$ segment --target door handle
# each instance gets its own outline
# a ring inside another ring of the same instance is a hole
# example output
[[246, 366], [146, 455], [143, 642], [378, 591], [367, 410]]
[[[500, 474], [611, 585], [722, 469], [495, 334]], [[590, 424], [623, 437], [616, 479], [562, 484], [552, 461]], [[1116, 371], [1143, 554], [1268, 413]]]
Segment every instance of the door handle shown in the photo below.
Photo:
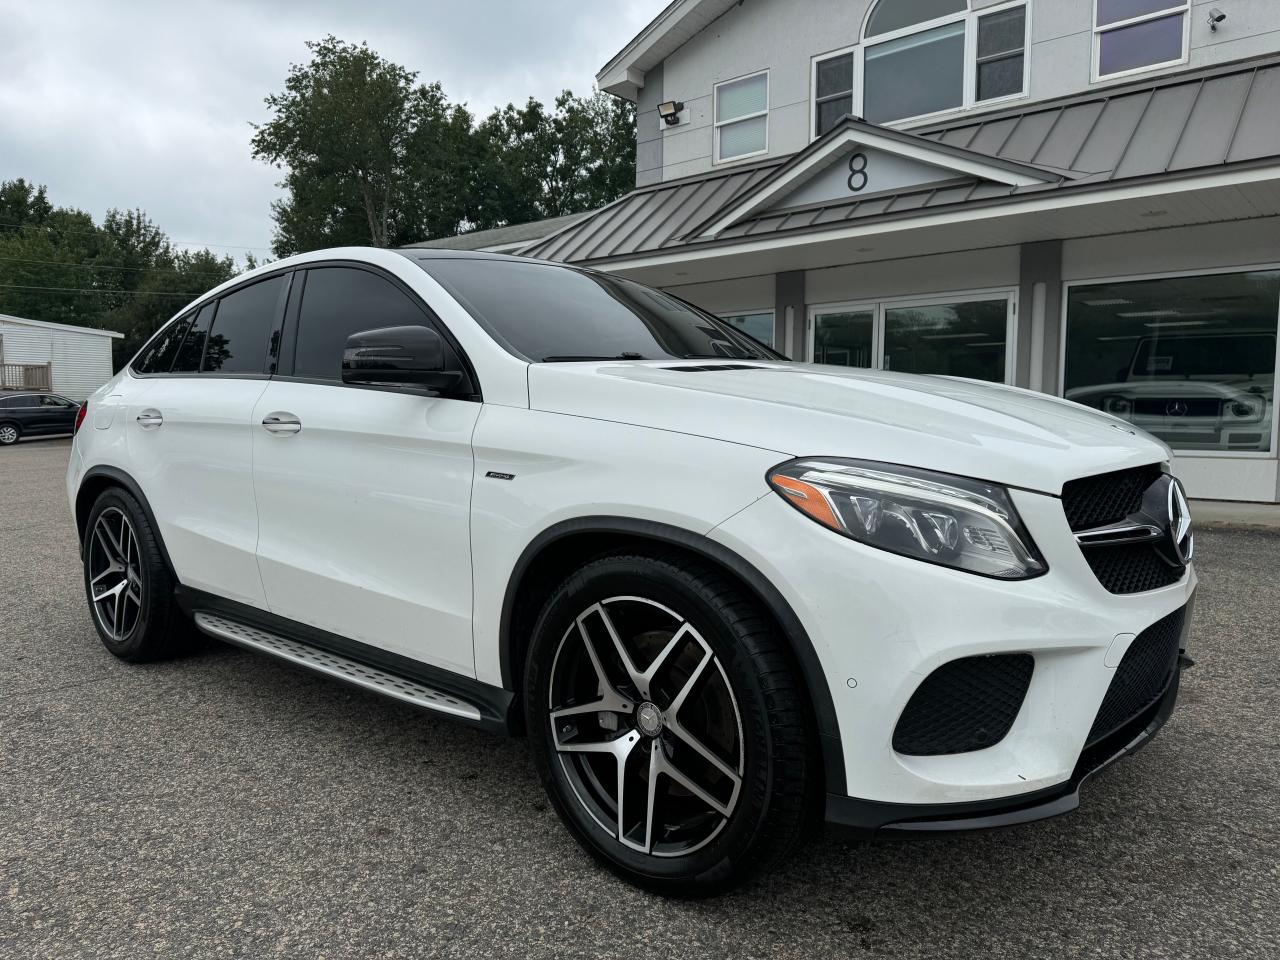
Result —
[[269, 432], [279, 435], [288, 435], [297, 434], [303, 428], [300, 419], [294, 414], [283, 412], [277, 412], [267, 415], [262, 421], [263, 427]]
[[143, 429], [153, 429], [162, 426], [163, 422], [163, 417], [160, 411], [150, 408], [141, 411], [136, 417], [136, 421]]

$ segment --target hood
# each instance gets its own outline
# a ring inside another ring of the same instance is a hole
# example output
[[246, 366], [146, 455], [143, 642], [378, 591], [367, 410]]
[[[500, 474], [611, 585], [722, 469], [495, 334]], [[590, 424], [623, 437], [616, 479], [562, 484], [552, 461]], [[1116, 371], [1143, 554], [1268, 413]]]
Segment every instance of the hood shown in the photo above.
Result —
[[868, 459], [951, 473], [1058, 495], [1069, 479], [1167, 460], [1169, 449], [1147, 434], [1110, 415], [1040, 393], [977, 381], [808, 364], [696, 361], [618, 361], [532, 364], [529, 371], [530, 406], [534, 409], [654, 428], [769, 449], [785, 457], [820, 456]]

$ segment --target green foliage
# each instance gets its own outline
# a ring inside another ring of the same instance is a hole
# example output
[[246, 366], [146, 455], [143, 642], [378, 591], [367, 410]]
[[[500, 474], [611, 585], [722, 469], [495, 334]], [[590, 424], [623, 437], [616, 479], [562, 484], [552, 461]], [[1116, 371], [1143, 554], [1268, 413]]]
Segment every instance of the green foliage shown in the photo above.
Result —
[[[233, 259], [206, 251], [175, 250], [163, 232], [141, 211], [110, 210], [99, 225], [84, 211], [50, 205], [45, 189], [20, 180], [0, 182], [0, 313], [41, 320], [116, 330], [126, 335], [113, 343], [116, 368], [133, 355], [149, 335], [184, 304], [239, 272]], [[249, 268], [257, 264], [249, 257]]]
[[418, 84], [416, 74], [377, 55], [365, 45], [346, 44], [331, 36], [308, 44], [311, 60], [291, 66], [283, 92], [265, 98], [272, 117], [254, 130], [253, 157], [284, 168], [287, 198], [272, 206], [277, 229], [272, 248], [279, 255], [342, 244], [393, 246], [475, 229], [518, 223], [596, 208], [632, 188], [635, 176], [634, 105], [600, 93], [582, 99], [565, 90], [551, 109], [531, 98], [522, 109], [508, 104], [478, 124], [465, 105], [450, 103], [439, 83]]

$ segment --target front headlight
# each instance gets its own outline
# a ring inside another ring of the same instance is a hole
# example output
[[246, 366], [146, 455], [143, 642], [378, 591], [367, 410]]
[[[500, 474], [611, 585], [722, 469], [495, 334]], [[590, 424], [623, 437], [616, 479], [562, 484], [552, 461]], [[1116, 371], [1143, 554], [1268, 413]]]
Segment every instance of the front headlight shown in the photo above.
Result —
[[770, 471], [767, 479], [775, 491], [804, 514], [833, 530], [869, 546], [993, 578], [1011, 580], [1031, 578], [1046, 573], [1047, 567], [1003, 487], [965, 478], [897, 465], [855, 460], [806, 458], [782, 464]]

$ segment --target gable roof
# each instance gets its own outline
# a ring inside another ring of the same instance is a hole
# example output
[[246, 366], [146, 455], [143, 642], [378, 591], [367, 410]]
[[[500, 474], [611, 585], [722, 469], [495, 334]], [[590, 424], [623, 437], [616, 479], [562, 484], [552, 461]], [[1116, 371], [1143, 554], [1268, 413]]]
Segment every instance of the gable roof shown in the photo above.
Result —
[[[1154, 178], [1192, 175], [1233, 167], [1280, 162], [1280, 56], [1274, 56], [1113, 87], [1087, 94], [982, 115], [909, 132], [883, 128], [851, 118], [795, 155], [642, 188], [553, 236], [522, 250], [527, 255], [573, 262], [598, 262], [782, 233], [811, 232], [861, 222], [902, 219], [940, 208], [973, 208], [1021, 202], [1028, 194], [1107, 189]], [[952, 181], [863, 196], [857, 194], [786, 211], [769, 209], [770, 188], [842, 139], [874, 134], [886, 143], [912, 144], [920, 150], [942, 148], [935, 162], [988, 164], [984, 177], [978, 165]], [[1013, 182], [995, 175], [1000, 169], [1037, 182]]]
[[632, 101], [636, 100], [639, 88], [644, 86], [646, 72], [661, 63], [678, 48], [742, 0], [672, 0], [650, 23], [600, 69], [596, 76], [597, 86], [602, 90]]
[[913, 162], [929, 170], [951, 174], [947, 177], [933, 175], [930, 186], [943, 180], [969, 182], [976, 180], [1023, 187], [1059, 183], [1065, 173], [975, 152], [962, 147], [871, 124], [856, 117], [848, 116], [827, 133], [777, 168], [757, 186], [717, 212], [713, 218], [690, 235], [713, 235], [772, 206], [819, 173], [861, 148], [869, 148]]

